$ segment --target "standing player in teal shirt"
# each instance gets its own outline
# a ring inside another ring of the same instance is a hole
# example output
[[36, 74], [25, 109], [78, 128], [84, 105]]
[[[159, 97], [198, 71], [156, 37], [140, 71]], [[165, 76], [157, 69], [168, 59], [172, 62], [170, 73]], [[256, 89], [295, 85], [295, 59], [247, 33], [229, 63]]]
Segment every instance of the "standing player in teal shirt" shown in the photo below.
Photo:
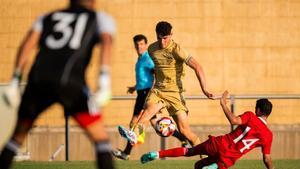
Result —
[[[139, 113], [142, 111], [146, 97], [147, 97], [149, 91], [152, 87], [154, 79], [154, 64], [151, 58], [148, 53], [147, 48], [148, 48], [147, 43], [147, 39], [144, 35], [140, 34], [139, 34], [133, 37], [133, 39], [136, 51], [138, 55], [138, 59], [136, 63], [135, 68], [136, 85], [131, 87], [128, 87], [127, 93], [134, 93], [135, 89], [137, 92], [137, 96], [134, 108], [134, 112], [130, 123], [130, 128], [134, 126], [131, 125], [137, 123]], [[116, 157], [124, 160], [128, 160], [132, 149], [132, 146], [129, 141], [124, 151], [118, 150], [114, 151], [113, 153]]]

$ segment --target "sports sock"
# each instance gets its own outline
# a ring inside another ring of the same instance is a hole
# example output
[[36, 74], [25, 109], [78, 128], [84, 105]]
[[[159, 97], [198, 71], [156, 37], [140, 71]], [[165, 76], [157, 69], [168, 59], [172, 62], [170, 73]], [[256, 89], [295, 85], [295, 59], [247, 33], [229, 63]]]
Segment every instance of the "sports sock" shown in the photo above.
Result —
[[103, 141], [96, 143], [96, 148], [97, 164], [99, 169], [114, 169], [113, 159], [111, 153], [111, 148], [112, 150], [110, 143], [107, 141]]
[[124, 149], [124, 153], [128, 155], [131, 153], [132, 149], [133, 146], [132, 146], [130, 142], [127, 142], [126, 148]]
[[19, 149], [20, 145], [15, 142], [15, 141], [12, 140], [8, 142], [1, 153], [0, 158], [0, 168], [3, 169], [9, 169], [12, 163], [13, 159], [13, 158], [17, 153]]
[[177, 130], [176, 129], [172, 136], [176, 138], [182, 142], [187, 142], [187, 140], [184, 135], [183, 135]]
[[137, 141], [138, 144], [143, 144], [145, 140], [145, 136], [146, 134], [145, 130], [145, 126], [141, 124], [138, 124], [138, 131], [139, 135]]
[[176, 157], [183, 156], [187, 153], [188, 149], [183, 147], [178, 147], [180, 148], [176, 148], [165, 150], [163, 150], [159, 151], [159, 158], [170, 157]]

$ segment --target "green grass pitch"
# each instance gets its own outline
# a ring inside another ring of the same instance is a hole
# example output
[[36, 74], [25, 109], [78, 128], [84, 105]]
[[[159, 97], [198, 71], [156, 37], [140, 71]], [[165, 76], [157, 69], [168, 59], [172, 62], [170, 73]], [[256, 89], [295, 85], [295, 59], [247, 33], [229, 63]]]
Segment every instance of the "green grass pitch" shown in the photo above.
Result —
[[[189, 160], [161, 160], [147, 163], [142, 165], [139, 161], [122, 161], [118, 160], [116, 163], [116, 169], [193, 169], [193, 165], [195, 161]], [[83, 162], [20, 162], [14, 163], [13, 169], [96, 169], [94, 162], [85, 161]], [[242, 160], [237, 162], [235, 166], [229, 169], [263, 169], [265, 168], [262, 161], [256, 160]], [[300, 160], [274, 160], [275, 168], [280, 169], [300, 169]]]

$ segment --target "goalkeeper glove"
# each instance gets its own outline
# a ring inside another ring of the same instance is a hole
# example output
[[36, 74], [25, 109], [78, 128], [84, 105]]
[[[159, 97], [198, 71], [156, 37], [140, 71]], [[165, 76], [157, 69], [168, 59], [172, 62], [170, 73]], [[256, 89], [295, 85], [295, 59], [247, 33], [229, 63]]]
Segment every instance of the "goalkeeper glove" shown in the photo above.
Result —
[[16, 70], [14, 74], [12, 79], [10, 83], [6, 88], [3, 94], [3, 98], [7, 105], [12, 108], [17, 108], [19, 106], [21, 98], [20, 87], [19, 85], [21, 80], [21, 71]]
[[111, 87], [111, 81], [109, 72], [107, 66], [105, 69], [105, 67], [101, 69], [101, 72], [98, 81], [98, 85], [99, 89], [96, 92], [94, 96], [94, 99], [97, 105], [102, 107], [103, 106], [107, 105], [109, 101], [110, 101], [112, 96]]

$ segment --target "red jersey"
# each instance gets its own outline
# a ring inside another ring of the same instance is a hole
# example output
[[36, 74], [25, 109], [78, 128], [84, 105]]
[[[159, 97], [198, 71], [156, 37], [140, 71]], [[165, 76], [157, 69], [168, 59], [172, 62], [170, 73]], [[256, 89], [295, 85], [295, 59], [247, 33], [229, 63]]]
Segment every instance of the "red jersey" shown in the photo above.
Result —
[[240, 125], [234, 130], [230, 133], [223, 136], [219, 136], [218, 140], [220, 141], [218, 145], [220, 155], [219, 157], [222, 162], [228, 167], [233, 165], [237, 159], [248, 152], [254, 148], [258, 147], [262, 147], [262, 154], [270, 154], [272, 141], [272, 136], [273, 138], [272, 132], [268, 129], [267, 124], [265, 120], [261, 118], [256, 116], [253, 112], [246, 112], [240, 116], [241, 120], [242, 120], [242, 124]]

